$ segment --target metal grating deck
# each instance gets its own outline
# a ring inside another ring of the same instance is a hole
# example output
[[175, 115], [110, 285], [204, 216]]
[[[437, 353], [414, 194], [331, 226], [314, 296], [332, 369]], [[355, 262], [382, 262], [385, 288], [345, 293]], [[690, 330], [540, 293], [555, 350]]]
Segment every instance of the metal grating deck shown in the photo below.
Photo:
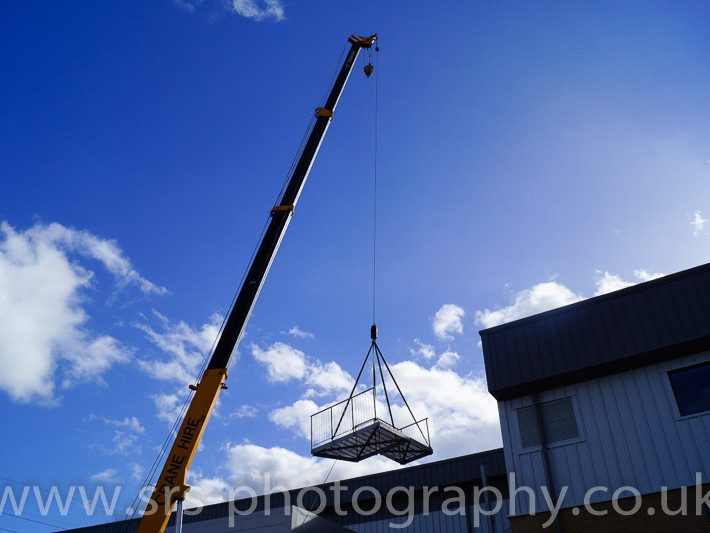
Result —
[[337, 459], [355, 462], [380, 454], [403, 465], [432, 454], [433, 450], [430, 446], [396, 428], [380, 419], [373, 419], [366, 425], [362, 424], [352, 431], [339, 436], [312, 449], [312, 455], [320, 457]]

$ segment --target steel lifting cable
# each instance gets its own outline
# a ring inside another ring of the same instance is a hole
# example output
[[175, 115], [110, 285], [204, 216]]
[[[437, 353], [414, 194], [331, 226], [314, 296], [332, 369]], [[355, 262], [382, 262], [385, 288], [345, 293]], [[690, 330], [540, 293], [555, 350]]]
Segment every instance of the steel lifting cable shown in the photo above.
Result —
[[378, 161], [378, 89], [379, 67], [379, 46], [376, 44], [375, 62], [376, 64], [374, 74], [375, 74], [374, 93], [374, 140], [373, 173], [373, 257], [372, 304], [372, 322], [376, 324], [376, 275], [377, 259], [376, 255], [377, 249], [377, 193], [378, 177], [377, 173]]
[[[374, 117], [374, 149], [373, 172], [373, 251], [372, 266], [373, 270], [372, 289], [372, 320], [374, 325], [376, 316], [376, 255], [377, 233], [377, 165], [378, 131], [378, 88], [379, 54], [375, 54], [375, 60]], [[338, 459], [334, 459], [329, 470], [326, 475], [322, 484], [326, 484], [333, 471]], [[375, 385], [375, 375], [374, 358], [372, 365], [373, 375], [373, 388]], [[375, 51], [379, 53], [379, 46], [376, 45]], [[369, 55], [371, 63], [372, 53], [370, 49]], [[358, 385], [356, 379], [355, 387]], [[306, 519], [305, 516], [301, 526]], [[368, 351], [368, 356], [370, 355], [370, 351]], [[353, 393], [351, 391], [350, 399]], [[365, 361], [367, 360], [367, 355]]]

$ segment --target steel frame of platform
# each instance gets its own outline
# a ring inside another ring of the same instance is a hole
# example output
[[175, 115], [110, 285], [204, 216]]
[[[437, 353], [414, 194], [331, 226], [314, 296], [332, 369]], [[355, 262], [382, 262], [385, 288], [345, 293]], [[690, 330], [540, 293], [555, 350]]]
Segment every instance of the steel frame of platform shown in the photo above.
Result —
[[[417, 420], [414, 415], [377, 343], [377, 327], [374, 323], [370, 329], [371, 343], [347, 399], [325, 408], [311, 416], [311, 454], [317, 456], [355, 462], [380, 454], [404, 465], [433, 453], [429, 434], [428, 419]], [[413, 423], [398, 429], [395, 424], [383, 366], [394, 384], [399, 395], [412, 418]], [[378, 371], [391, 424], [377, 417], [377, 368]], [[370, 356], [372, 356], [372, 387], [355, 394], [362, 375]], [[362, 398], [366, 399], [371, 396], [372, 410], [363, 417], [361, 410], [356, 418], [355, 412], [355, 399]], [[327, 412], [325, 428], [321, 420]], [[337, 414], [333, 417], [334, 409]]]
[[[418, 459], [431, 455], [433, 451], [430, 445], [406, 435], [400, 430], [380, 419], [372, 419], [368, 425], [362, 424], [356, 429], [333, 439], [312, 449], [312, 455], [320, 457], [338, 459], [352, 462], [356, 462], [380, 454], [403, 465]], [[421, 424], [427, 424], [426, 419], [417, 423]]]

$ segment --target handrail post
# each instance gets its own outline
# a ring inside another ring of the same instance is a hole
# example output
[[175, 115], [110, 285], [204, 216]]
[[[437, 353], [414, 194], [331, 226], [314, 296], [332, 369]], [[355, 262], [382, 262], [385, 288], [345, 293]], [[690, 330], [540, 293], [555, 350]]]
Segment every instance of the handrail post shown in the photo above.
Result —
[[[377, 419], [376, 402], [376, 389], [373, 385], [373, 405], [374, 417], [375, 421]], [[373, 367], [373, 372], [374, 370], [374, 365]]]

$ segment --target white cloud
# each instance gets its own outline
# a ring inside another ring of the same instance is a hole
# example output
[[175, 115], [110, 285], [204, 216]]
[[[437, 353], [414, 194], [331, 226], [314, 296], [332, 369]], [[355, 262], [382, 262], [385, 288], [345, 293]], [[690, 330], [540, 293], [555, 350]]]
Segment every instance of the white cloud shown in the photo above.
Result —
[[350, 392], [355, 380], [349, 373], [342, 369], [338, 363], [332, 361], [325, 364], [319, 362], [309, 365], [307, 373], [306, 383], [314, 388], [315, 394], [321, 396], [335, 393]]
[[[429, 369], [423, 367], [412, 361], [403, 361], [390, 366], [415, 416], [419, 419], [428, 417], [432, 444], [435, 451], [435, 458], [443, 458], [490, 449], [502, 445], [498, 415], [497, 402], [488, 392], [484, 378], [462, 376], [453, 370], [434, 367]], [[396, 425], [401, 426], [412, 422], [411, 416], [404, 406], [395, 399], [393, 411]], [[390, 383], [388, 389], [395, 390]]]
[[285, 382], [295, 379], [300, 379], [304, 377], [307, 370], [307, 366], [305, 354], [301, 351], [282, 342], [276, 342], [263, 351], [257, 344], [251, 344], [251, 352], [254, 359], [266, 366], [268, 377], [269, 382]]
[[274, 383], [295, 380], [301, 380], [312, 388], [307, 394], [321, 396], [345, 391], [349, 392], [353, 384], [354, 380], [350, 374], [342, 369], [338, 363], [332, 361], [324, 364], [317, 360], [310, 360], [303, 351], [282, 342], [276, 342], [264, 349], [255, 344], [251, 345], [252, 357], [266, 367], [268, 381]]
[[[431, 459], [438, 459], [485, 450], [502, 445], [496, 400], [487, 393], [484, 379], [464, 377], [450, 370], [424, 368], [413, 362], [403, 362], [392, 365], [392, 370], [401, 386], [417, 418], [429, 417], [432, 445], [436, 453]], [[249, 443], [228, 446], [228, 466], [231, 481], [236, 485], [248, 486], [259, 492], [264, 492], [264, 476], [269, 475], [271, 487], [278, 485], [291, 488], [323, 482], [332, 465], [332, 461], [301, 455], [280, 447], [264, 447]], [[279, 426], [289, 428], [305, 439], [310, 439], [310, 416], [320, 407], [310, 400], [298, 400], [291, 405], [271, 412], [270, 419]], [[399, 468], [397, 464], [383, 457], [377, 456], [358, 463], [339, 462], [328, 480], [342, 479]], [[395, 423], [402, 425], [410, 423], [411, 418], [406, 409], [396, 398], [392, 398]], [[378, 401], [378, 412], [384, 413], [384, 404]], [[394, 390], [393, 383], [388, 384]]]
[[136, 327], [143, 331], [151, 342], [169, 356], [169, 360], [138, 360], [139, 367], [155, 379], [167, 381], [172, 381], [182, 384], [192, 383], [196, 380], [200, 367], [217, 337], [222, 320], [221, 315], [213, 314], [208, 322], [197, 328], [191, 326], [183, 321], [172, 323], [165, 317], [154, 310], [154, 315], [158, 318], [160, 325], [157, 330], [145, 324], [136, 324]]
[[196, 7], [202, 0], [194, 0], [190, 1], [186, 0], [173, 0], [173, 3], [177, 6], [191, 13], [195, 11]]
[[186, 497], [185, 507], [188, 508], [200, 507], [229, 500], [232, 493], [232, 485], [225, 480], [218, 477], [205, 477], [201, 475], [193, 469], [188, 474], [188, 482], [190, 489]]
[[[250, 487], [258, 493], [262, 493], [269, 488], [273, 489], [282, 488], [289, 489], [323, 483], [333, 464], [332, 460], [304, 456], [282, 447], [264, 447], [253, 444], [237, 444], [229, 447], [227, 451], [227, 465], [231, 482], [236, 487]], [[337, 463], [327, 481], [354, 477], [400, 468], [396, 463], [381, 457], [374, 457], [359, 463], [350, 463], [342, 462]], [[265, 476], [269, 476], [267, 484]]]
[[205, 477], [193, 468], [189, 474], [188, 482], [191, 487], [186, 500], [186, 507], [191, 508], [246, 497], [250, 494], [244, 488], [249, 487], [259, 494], [323, 483], [328, 475], [328, 481], [360, 476], [400, 468], [400, 465], [381, 457], [375, 457], [359, 463], [346, 463], [341, 461], [334, 466], [332, 460], [305, 456], [281, 447], [264, 447], [249, 443], [235, 445], [228, 444], [225, 448], [227, 459], [227, 478], [217, 477]]
[[65, 359], [71, 362], [71, 366], [67, 371], [63, 384], [65, 388], [73, 385], [77, 382], [95, 380], [100, 383], [105, 383], [101, 376], [115, 364], [128, 362], [131, 358], [130, 350], [121, 345], [119, 341], [109, 336], [102, 336], [90, 341], [77, 344], [73, 351], [64, 355]]
[[269, 19], [276, 21], [282, 21], [285, 17], [284, 8], [281, 0], [232, 0], [232, 7], [233, 11], [242, 16], [257, 21], [261, 21]]
[[465, 312], [463, 308], [454, 304], [444, 304], [435, 314], [432, 321], [432, 328], [435, 335], [442, 340], [449, 340], [453, 339], [453, 334], [463, 334], [463, 319]]
[[304, 438], [310, 439], [310, 417], [320, 409], [316, 403], [310, 400], [301, 399], [288, 406], [272, 411], [269, 416], [270, 420], [280, 427], [288, 429], [293, 429]]
[[301, 329], [296, 325], [295, 325], [286, 331], [282, 331], [282, 334], [287, 334], [299, 339], [308, 338], [314, 338], [313, 333]]
[[696, 211], [693, 216], [693, 220], [690, 223], [693, 229], [693, 238], [699, 238], [703, 231], [705, 223], [707, 222], [707, 219], [704, 219], [699, 211]]
[[[431, 368], [425, 368], [412, 361], [399, 362], [390, 366], [413, 412], [418, 419], [429, 417], [432, 443], [438, 458], [450, 457], [460, 453], [469, 453], [500, 445], [501, 441], [496, 401], [488, 394], [485, 382], [482, 378], [465, 377], [443, 367], [455, 364], [460, 356], [454, 352], [445, 352], [439, 360], [441, 364]], [[312, 400], [300, 399], [289, 405], [272, 411], [269, 417], [277, 426], [290, 429], [303, 438], [310, 439], [310, 416], [322, 408]], [[387, 386], [392, 404], [395, 423], [401, 427], [413, 422], [410, 414], [395, 391], [395, 386], [387, 376]], [[378, 398], [377, 411], [380, 417], [386, 418], [387, 408], [383, 398]], [[381, 386], [378, 390], [382, 394]]]
[[134, 434], [118, 430], [114, 432], [112, 443], [112, 447], [110, 450], [110, 455], [135, 455], [140, 453], [141, 448], [138, 442], [138, 437]]
[[644, 269], [638, 269], [634, 271], [634, 275], [640, 282], [644, 282], [660, 278], [666, 275], [663, 273], [651, 273]]
[[[487, 393], [485, 382], [482, 378], [466, 377], [444, 368], [424, 368], [413, 362], [400, 362], [390, 366], [418, 418], [428, 417], [432, 443], [435, 453], [432, 460], [485, 450], [501, 445], [501, 440], [496, 401]], [[221, 501], [246, 495], [232, 493], [232, 487], [250, 487], [259, 493], [323, 483], [333, 466], [333, 460], [305, 456], [278, 446], [266, 447], [251, 443], [226, 444], [228, 479], [191, 476], [190, 482], [193, 487], [199, 486], [201, 494], [194, 493], [196, 503], [188, 499], [188, 506]], [[321, 408], [317, 403], [309, 399], [302, 398], [289, 405], [272, 410], [268, 418], [279, 427], [289, 429], [305, 440], [310, 439], [310, 416]], [[380, 455], [358, 463], [337, 462], [327, 481], [356, 477], [402, 467]], [[343, 371], [335, 362], [309, 364], [304, 353], [296, 358], [305, 365], [298, 378], [294, 376], [288, 379], [300, 379], [304, 386], [308, 385], [314, 368], [339, 374]], [[410, 424], [411, 417], [399, 398], [391, 395], [395, 422], [399, 425]], [[445, 352], [439, 359], [442, 365], [455, 362], [459, 356], [454, 352]], [[385, 413], [384, 399], [378, 399], [378, 412]], [[349, 375], [346, 381], [349, 389], [353, 380]], [[394, 392], [394, 386], [388, 378], [388, 388]], [[258, 350], [262, 354], [269, 350]]]
[[[123, 284], [134, 284], [139, 287], [142, 292], [164, 294], [168, 292], [166, 288], [158, 286], [143, 277], [135, 270], [130, 261], [121, 250], [116, 241], [103, 239], [92, 234], [87, 231], [69, 228], [57, 223], [46, 225], [38, 224], [23, 233], [33, 241], [65, 250], [72, 251], [97, 260]], [[2, 228], [3, 234], [8, 229], [13, 230], [4, 222]]]
[[175, 393], [159, 393], [161, 394], [150, 395], [155, 405], [158, 418], [171, 425], [173, 424], [182, 409], [183, 403], [186, 397], [186, 393], [177, 394]]
[[102, 471], [96, 473], [90, 476], [90, 480], [97, 483], [115, 483], [117, 480], [116, 476], [118, 472], [116, 469], [109, 468]]
[[131, 480], [136, 481], [142, 481], [144, 477], [144, 468], [139, 464], [135, 462], [131, 462], [127, 465], [130, 469], [131, 475]]
[[0, 387], [15, 401], [26, 402], [36, 399], [49, 403], [54, 400], [55, 380], [58, 371], [63, 377], [62, 383], [66, 387], [84, 381], [102, 382], [102, 375], [116, 363], [126, 363], [130, 358], [130, 351], [114, 338], [106, 335], [94, 336], [85, 328], [89, 317], [83, 306], [86, 302], [85, 291], [91, 287], [94, 276], [86, 267], [77, 263], [76, 256], [89, 257], [98, 260], [122, 285], [133, 284], [148, 294], [166, 292], [138, 274], [115, 242], [57, 224], [44, 225], [39, 224], [19, 233], [4, 221], [0, 226]]
[[91, 414], [88, 418], [88, 421], [100, 421], [106, 425], [118, 428], [125, 428], [136, 433], [142, 434], [146, 431], [143, 425], [142, 425], [137, 417], [133, 416], [120, 419], [113, 419], [105, 417], [96, 416], [95, 414]]
[[[460, 357], [455, 351], [443, 352], [433, 368], [425, 368], [411, 361], [392, 364], [391, 368], [418, 420], [428, 416], [431, 441], [435, 452], [432, 460], [485, 450], [502, 445], [496, 400], [488, 393], [484, 378], [461, 375], [445, 367], [454, 366]], [[292, 488], [323, 482], [333, 464], [332, 460], [322, 459], [302, 455], [281, 447], [265, 447], [252, 443], [226, 446], [228, 475], [232, 486], [247, 486], [262, 494], [277, 486]], [[304, 353], [296, 351], [295, 359], [299, 367], [299, 371], [286, 374], [275, 368], [272, 373], [284, 381], [298, 379], [303, 387], [313, 386], [320, 388], [320, 393], [343, 399], [336, 394], [341, 391], [349, 391], [354, 379], [335, 362], [310, 362]], [[272, 410], [268, 417], [277, 427], [289, 429], [308, 442], [310, 438], [310, 417], [322, 407], [310, 398], [300, 398], [292, 403]], [[328, 481], [359, 476], [399, 468], [397, 464], [381, 456], [377, 456], [358, 463], [338, 462]], [[402, 426], [413, 423], [408, 411], [395, 391], [394, 385], [388, 377], [387, 382], [396, 425]], [[210, 481], [215, 501], [236, 496], [226, 492], [225, 479], [214, 478]], [[257, 360], [263, 360], [268, 370], [273, 359], [265, 355], [273, 346], [265, 350], [257, 349]], [[377, 409], [382, 417], [387, 410], [383, 398], [377, 398]], [[277, 346], [287, 357], [295, 355], [292, 347]]]
[[511, 305], [494, 310], [487, 309], [476, 312], [476, 322], [484, 328], [488, 328], [535, 314], [582, 300], [583, 297], [573, 292], [565, 286], [554, 281], [537, 284], [516, 294]]
[[[126, 417], [122, 419], [115, 419], [92, 414], [84, 420], [88, 422], [99, 422], [109, 427], [113, 428], [112, 437], [109, 445], [99, 445], [95, 447], [104, 455], [132, 455], [141, 454], [142, 448], [143, 436], [145, 432], [145, 428], [140, 422], [137, 417]], [[98, 432], [92, 428], [92, 434], [97, 434]]]
[[243, 404], [234, 412], [229, 416], [236, 418], [255, 418], [259, 410], [255, 407], [247, 404]]
[[622, 279], [619, 275], [613, 275], [606, 271], [602, 272], [597, 270], [598, 278], [596, 286], [595, 296], [619, 290], [635, 284], [635, 282]]
[[457, 352], [453, 351], [446, 351], [440, 355], [435, 366], [442, 369], [450, 368], [456, 365], [459, 361], [461, 357]]
[[409, 351], [412, 356], [416, 356], [421, 357], [427, 360], [431, 359], [435, 356], [435, 352], [434, 347], [430, 345], [425, 343], [416, 337], [413, 341], [416, 345], [416, 348], [409, 348]]
[[[476, 312], [476, 322], [485, 329], [583, 300], [585, 297], [574, 292], [564, 285], [555, 281], [551, 281], [537, 284], [521, 291], [516, 294], [511, 305], [496, 309], [487, 309]], [[611, 274], [607, 271], [597, 271], [597, 276], [595, 296], [618, 290], [639, 283], [662, 277], [664, 273], [653, 273], [643, 269], [638, 269], [634, 271], [634, 280], [627, 280], [618, 275]]]
[[634, 280], [626, 280], [618, 275], [611, 274], [607, 271], [597, 271], [598, 278], [596, 284], [596, 290], [594, 294], [596, 296], [609, 293], [618, 290], [634, 285], [640, 282], [644, 282], [663, 277], [664, 273], [651, 273], [643, 269], [638, 269], [634, 271]]

